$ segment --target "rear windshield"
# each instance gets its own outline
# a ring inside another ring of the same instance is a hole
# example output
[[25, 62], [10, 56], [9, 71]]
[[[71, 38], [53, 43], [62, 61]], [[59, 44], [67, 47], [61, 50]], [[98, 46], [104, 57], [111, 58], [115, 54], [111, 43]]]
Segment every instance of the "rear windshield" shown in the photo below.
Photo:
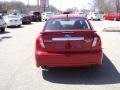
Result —
[[40, 15], [40, 12], [34, 12], [34, 15]]
[[99, 13], [95, 13], [94, 12], [95, 16], [100, 16], [100, 14]]
[[9, 18], [18, 18], [18, 16], [10, 15], [12, 16], [6, 16]]
[[88, 19], [78, 18], [66, 18], [58, 19], [60, 18], [56, 19], [52, 19], [48, 20], [48, 22], [46, 24], [45, 29], [46, 31], [51, 30], [76, 30], [77, 29], [82, 30], [86, 30], [91, 29], [91, 28], [87, 20]]

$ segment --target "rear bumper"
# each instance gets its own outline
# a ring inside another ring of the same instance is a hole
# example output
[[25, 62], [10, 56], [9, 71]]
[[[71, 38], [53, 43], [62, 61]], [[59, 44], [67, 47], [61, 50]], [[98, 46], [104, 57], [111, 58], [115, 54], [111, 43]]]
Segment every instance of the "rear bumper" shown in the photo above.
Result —
[[23, 20], [22, 19], [22, 23], [32, 22], [30, 21], [32, 20], [27, 19]]
[[20, 22], [15, 22], [7, 23], [7, 26], [17, 26], [22, 25], [22, 21], [18, 21]]
[[41, 19], [41, 17], [32, 17], [32, 21], [42, 20]]
[[40, 52], [35, 52], [36, 64], [37, 67], [41, 66], [54, 67], [78, 67], [82, 66], [97, 65], [101, 65], [102, 63], [102, 59], [103, 55], [102, 51], [98, 52], [91, 53], [93, 52], [85, 53], [69, 54], [62, 54], [54, 53], [42, 52], [38, 51]]
[[96, 18], [92, 18], [95, 20], [100, 20], [100, 17], [94, 17]]

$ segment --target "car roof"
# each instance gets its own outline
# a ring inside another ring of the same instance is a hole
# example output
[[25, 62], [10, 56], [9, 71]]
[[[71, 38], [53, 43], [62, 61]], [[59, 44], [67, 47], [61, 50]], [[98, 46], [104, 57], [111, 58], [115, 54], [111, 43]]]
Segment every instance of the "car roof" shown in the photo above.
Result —
[[10, 14], [11, 15], [5, 15], [8, 16], [16, 16], [18, 15], [14, 15]]
[[55, 13], [53, 12], [42, 12], [45, 13]]
[[37, 12], [41, 13], [38, 11], [29, 11], [32, 13]]
[[7, 18], [12, 16], [16, 18], [18, 18], [18, 16], [16, 15], [6, 15], [3, 17], [7, 17]]
[[68, 18], [66, 17], [71, 18], [81, 18], [86, 19], [86, 17], [82, 15], [72, 14], [59, 14], [61, 15], [56, 15], [50, 18], [50, 19], [63, 18]]

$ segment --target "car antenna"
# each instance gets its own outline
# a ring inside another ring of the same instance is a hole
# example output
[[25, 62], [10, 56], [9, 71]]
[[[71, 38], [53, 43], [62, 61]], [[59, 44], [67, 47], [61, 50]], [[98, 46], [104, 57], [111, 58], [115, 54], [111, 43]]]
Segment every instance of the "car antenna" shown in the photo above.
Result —
[[67, 15], [67, 21], [68, 19], [68, 13]]
[[68, 21], [68, 15], [71, 13], [69, 12], [63, 12], [63, 14], [66, 14], [67, 18]]

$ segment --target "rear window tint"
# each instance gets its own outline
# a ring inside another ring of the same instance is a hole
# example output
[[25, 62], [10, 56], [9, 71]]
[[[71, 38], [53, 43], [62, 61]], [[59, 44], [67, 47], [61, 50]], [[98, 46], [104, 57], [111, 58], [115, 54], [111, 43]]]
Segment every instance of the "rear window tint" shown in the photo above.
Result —
[[40, 15], [40, 12], [34, 12], [35, 15]]
[[88, 19], [74, 18], [63, 18], [61, 19], [52, 19], [48, 20], [48, 22], [46, 24], [45, 28], [47, 31], [50, 30], [73, 30], [80, 29], [78, 30], [82, 29], [80, 30], [86, 30], [91, 29], [89, 24], [87, 20]]
[[12, 15], [10, 16], [6, 16], [9, 18], [18, 18], [18, 16], [14, 15], [16, 16]]

